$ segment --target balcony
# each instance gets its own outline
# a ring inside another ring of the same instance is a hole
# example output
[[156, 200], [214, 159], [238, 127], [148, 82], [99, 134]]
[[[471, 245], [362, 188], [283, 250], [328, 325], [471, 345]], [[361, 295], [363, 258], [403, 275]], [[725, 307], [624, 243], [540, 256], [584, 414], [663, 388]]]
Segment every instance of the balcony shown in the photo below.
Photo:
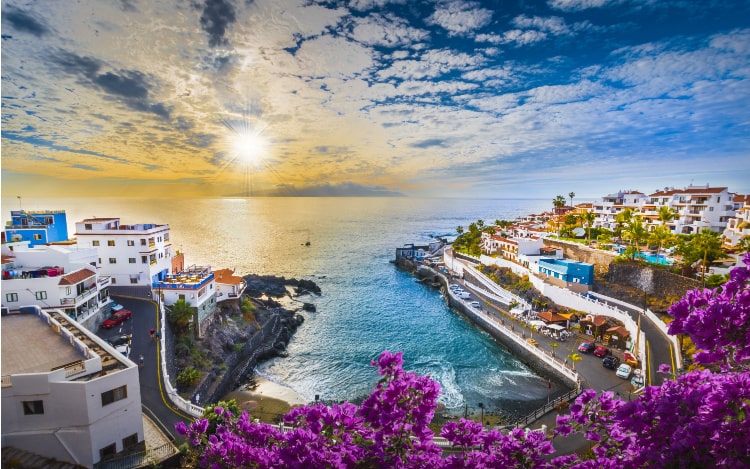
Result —
[[98, 288], [92, 287], [83, 292], [79, 295], [75, 297], [71, 298], [61, 298], [61, 305], [75, 305], [84, 301], [95, 295], [98, 291]]

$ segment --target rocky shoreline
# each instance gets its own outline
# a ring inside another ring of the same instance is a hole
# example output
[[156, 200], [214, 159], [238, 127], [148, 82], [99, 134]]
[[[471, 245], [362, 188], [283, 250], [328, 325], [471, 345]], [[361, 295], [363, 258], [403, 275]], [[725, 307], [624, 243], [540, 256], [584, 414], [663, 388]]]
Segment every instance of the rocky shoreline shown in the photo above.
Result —
[[175, 353], [176, 369], [185, 369], [189, 362], [203, 362], [204, 375], [194, 387], [185, 390], [196, 404], [203, 405], [218, 402], [231, 392], [253, 380], [253, 370], [259, 363], [272, 358], [286, 355], [286, 347], [296, 330], [304, 321], [303, 313], [315, 312], [315, 304], [303, 301], [298, 297], [320, 294], [320, 288], [311, 280], [288, 279], [277, 276], [246, 275], [244, 279], [247, 285], [243, 298], [248, 298], [254, 306], [251, 315], [244, 314], [240, 309], [242, 298], [232, 304], [224, 304], [207, 329], [202, 339], [195, 342], [195, 348], [188, 354]]

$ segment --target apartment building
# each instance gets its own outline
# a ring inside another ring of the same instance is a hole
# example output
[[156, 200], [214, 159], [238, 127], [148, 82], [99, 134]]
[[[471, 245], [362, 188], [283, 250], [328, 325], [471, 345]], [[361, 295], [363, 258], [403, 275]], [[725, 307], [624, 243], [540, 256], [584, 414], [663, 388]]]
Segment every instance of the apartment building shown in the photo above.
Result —
[[20, 308], [16, 314], [3, 314], [1, 319], [2, 353], [2, 447], [14, 447], [40, 455], [90, 468], [96, 464], [127, 449], [145, 447], [139, 383], [139, 370], [135, 364], [58, 309], [44, 311], [37, 306]]
[[[594, 226], [613, 230], [617, 228], [616, 217], [627, 208], [639, 214], [647, 230], [651, 231], [663, 223], [675, 234], [693, 234], [707, 228], [717, 232], [723, 232], [728, 223], [735, 215], [732, 195], [726, 187], [696, 186], [692, 185], [682, 189], [666, 188], [647, 194], [630, 190], [608, 195], [593, 203], [593, 210], [597, 217]], [[659, 212], [662, 207], [666, 207], [675, 212], [676, 218], [670, 221], [664, 222], [659, 218]]]
[[76, 223], [75, 235], [80, 246], [96, 248], [98, 252], [97, 267], [100, 273], [110, 277], [112, 285], [125, 286], [150, 286], [171, 272], [172, 260], [169, 225], [151, 224], [141, 224], [129, 225], [121, 224], [120, 218], [90, 218]]
[[201, 337], [216, 307], [217, 297], [215, 276], [210, 267], [191, 266], [177, 273], [165, 275], [163, 279], [154, 281], [152, 286], [166, 306], [171, 306], [179, 300], [183, 300], [193, 308], [195, 312], [196, 333]]
[[735, 217], [728, 220], [727, 225], [723, 233], [724, 245], [727, 248], [733, 248], [744, 238], [750, 236], [750, 195], [739, 195], [735, 194], [732, 198], [733, 208], [735, 212]]
[[11, 210], [11, 219], [6, 226], [3, 232], [4, 237], [3, 242], [27, 242], [31, 246], [41, 245], [49, 243], [60, 242], [68, 240], [68, 231], [66, 214], [64, 210], [51, 210], [35, 211]]
[[94, 331], [100, 320], [109, 315], [111, 301], [109, 295], [110, 277], [98, 273], [96, 267], [98, 256], [96, 249], [92, 248], [79, 249], [76, 245], [54, 245], [30, 247], [25, 242], [2, 246], [2, 307], [10, 311], [16, 311], [23, 305], [37, 305], [43, 308], [60, 308], [65, 314]]

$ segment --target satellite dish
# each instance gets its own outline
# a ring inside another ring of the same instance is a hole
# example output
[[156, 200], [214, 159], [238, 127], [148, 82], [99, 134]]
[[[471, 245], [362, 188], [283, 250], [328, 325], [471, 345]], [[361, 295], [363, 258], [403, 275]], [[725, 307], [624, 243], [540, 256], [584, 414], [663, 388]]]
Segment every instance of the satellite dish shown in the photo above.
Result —
[[573, 234], [577, 237], [582, 237], [585, 235], [585, 231], [584, 229], [580, 227], [577, 227], [573, 229]]

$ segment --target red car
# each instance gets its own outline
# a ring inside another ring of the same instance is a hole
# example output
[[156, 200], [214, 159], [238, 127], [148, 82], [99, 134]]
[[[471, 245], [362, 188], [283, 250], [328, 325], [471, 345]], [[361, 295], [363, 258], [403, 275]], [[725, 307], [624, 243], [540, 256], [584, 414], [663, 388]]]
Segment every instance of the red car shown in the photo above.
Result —
[[580, 352], [584, 353], [588, 353], [594, 350], [595, 346], [592, 342], [584, 342], [579, 345], [578, 350]]
[[109, 329], [116, 326], [130, 318], [132, 316], [132, 312], [128, 310], [123, 309], [113, 314], [107, 319], [102, 322], [100, 327], [107, 329]]
[[593, 353], [594, 356], [602, 358], [612, 353], [611, 352], [608, 348], [607, 348], [603, 346], [597, 346]]

